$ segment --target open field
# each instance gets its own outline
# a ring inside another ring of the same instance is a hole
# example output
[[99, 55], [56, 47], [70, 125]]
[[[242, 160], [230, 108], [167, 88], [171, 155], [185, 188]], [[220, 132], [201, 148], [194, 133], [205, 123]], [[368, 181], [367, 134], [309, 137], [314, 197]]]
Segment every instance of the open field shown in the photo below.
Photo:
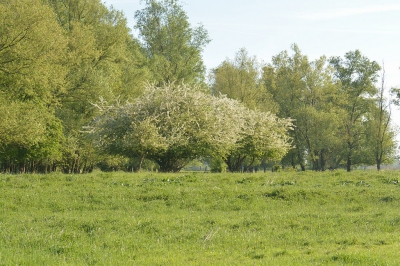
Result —
[[0, 265], [400, 265], [400, 172], [392, 171], [380, 172], [370, 171], [342, 172], [330, 172], [231, 174], [188, 173], [168, 174], [146, 173], [135, 174], [123, 173], [96, 173], [85, 175], [52, 174], [48, 175], [0, 175]]

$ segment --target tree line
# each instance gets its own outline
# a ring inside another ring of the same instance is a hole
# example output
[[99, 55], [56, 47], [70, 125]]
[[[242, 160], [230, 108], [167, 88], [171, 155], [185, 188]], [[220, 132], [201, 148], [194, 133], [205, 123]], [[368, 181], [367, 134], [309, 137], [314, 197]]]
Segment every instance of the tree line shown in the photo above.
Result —
[[[139, 170], [146, 164], [164, 171], [178, 171], [193, 159], [201, 159], [209, 162], [213, 170], [220, 171], [226, 167], [231, 171], [272, 162], [295, 168], [321, 170], [344, 167], [349, 171], [358, 164], [376, 164], [379, 171], [381, 164], [392, 161], [395, 154], [395, 131], [391, 122], [390, 101], [385, 98], [384, 71], [380, 65], [364, 56], [357, 50], [346, 53], [343, 57], [321, 58], [311, 62], [295, 44], [290, 52], [284, 51], [273, 57], [270, 63], [263, 64], [243, 48], [239, 50], [233, 59], [227, 59], [207, 74], [202, 58], [202, 51], [210, 41], [207, 31], [200, 23], [196, 28], [189, 24], [187, 15], [178, 0], [145, 0], [143, 9], [135, 12], [137, 36], [133, 35], [122, 12], [95, 0], [10, 0], [0, 2], [0, 159], [0, 171], [13, 173], [61, 171], [67, 173], [86, 173], [99, 166], [102, 170], [120, 169], [129, 171]], [[380, 76], [381, 84], [376, 85]]]

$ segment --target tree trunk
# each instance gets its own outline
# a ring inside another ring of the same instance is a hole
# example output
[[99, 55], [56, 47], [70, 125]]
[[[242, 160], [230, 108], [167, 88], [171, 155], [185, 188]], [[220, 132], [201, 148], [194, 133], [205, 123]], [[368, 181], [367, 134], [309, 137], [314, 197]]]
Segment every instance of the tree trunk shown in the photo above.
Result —
[[377, 160], [377, 170], [380, 171], [381, 169], [381, 160], [377, 159], [376, 162]]
[[166, 158], [160, 158], [162, 159], [155, 160], [158, 164], [160, 168], [160, 172], [179, 172], [185, 165], [188, 161], [187, 161], [183, 159], [174, 158], [170, 158], [167, 156], [164, 157]]
[[306, 171], [305, 166], [303, 162], [300, 163], [301, 171], [305, 171], [305, 169]]
[[320, 157], [319, 159], [319, 151], [314, 151], [314, 155], [312, 161], [313, 165], [313, 169], [314, 171], [318, 171], [320, 170], [319, 161]]
[[241, 171], [241, 167], [243, 162], [246, 157], [245, 154], [242, 158], [239, 154], [238, 157], [230, 156], [227, 157], [225, 161], [228, 167], [228, 171], [231, 172], [239, 172]]
[[326, 150], [322, 149], [320, 155], [320, 163], [321, 171], [325, 171], [326, 164], [325, 151]]
[[291, 158], [291, 165], [294, 170], [296, 167], [295, 160], [294, 159], [294, 155], [292, 155]]
[[297, 154], [300, 164], [299, 162], [301, 169], [301, 171], [305, 171], [306, 170], [305, 167], [304, 161], [302, 156], [301, 155], [300, 151], [299, 150], [298, 148], [297, 150], [298, 154]]
[[138, 167], [137, 172], [140, 172], [142, 168], [142, 165], [145, 157], [143, 154], [140, 159], [140, 161]]
[[347, 172], [350, 172], [351, 171], [351, 167], [352, 163], [351, 157], [352, 156], [348, 155], [347, 160], [347, 167], [346, 165]]

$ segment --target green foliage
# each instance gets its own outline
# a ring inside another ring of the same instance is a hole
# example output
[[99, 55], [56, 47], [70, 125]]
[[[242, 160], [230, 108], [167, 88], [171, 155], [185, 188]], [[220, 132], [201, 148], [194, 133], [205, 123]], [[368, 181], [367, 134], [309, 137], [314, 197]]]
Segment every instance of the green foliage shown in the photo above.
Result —
[[395, 87], [390, 89], [390, 94], [395, 96], [394, 100], [393, 98], [392, 100], [395, 105], [398, 106], [400, 105], [400, 88], [397, 88]]
[[166, 83], [174, 82], [179, 83], [184, 82], [188, 84], [202, 84], [204, 81], [205, 68], [202, 60], [201, 53], [206, 45], [210, 42], [207, 31], [200, 24], [198, 27], [192, 28], [188, 22], [188, 18], [178, 0], [147, 0], [143, 2], [147, 5], [144, 9], [136, 11], [135, 15], [136, 23], [135, 27], [139, 32], [140, 43], [144, 50], [149, 61], [149, 66], [152, 76], [151, 82], [155, 82], [157, 86], [161, 86]]
[[227, 165], [223, 159], [218, 157], [213, 157], [215, 158], [211, 158], [211, 172], [216, 173], [222, 173], [226, 172], [227, 168]]
[[276, 164], [274, 165], [273, 166], [273, 172], [278, 172], [282, 171], [282, 166], [277, 164]]
[[235, 99], [242, 103], [249, 108], [254, 109], [256, 108], [267, 111], [275, 111], [276, 107], [271, 100], [271, 96], [263, 88], [261, 78], [261, 64], [256, 57], [250, 57], [244, 47], [236, 53], [234, 60], [227, 59], [212, 71], [211, 78], [212, 82], [211, 86], [214, 95], [221, 93], [226, 95], [230, 98]]
[[47, 172], [52, 170], [53, 163], [61, 158], [61, 151], [63, 140], [63, 129], [60, 121], [46, 108], [27, 102], [14, 102], [0, 101], [0, 111], [3, 115], [3, 119], [0, 120], [0, 170], [8, 172], [33, 172], [40, 171]]
[[69, 142], [63, 153], [62, 169], [66, 172], [80, 172], [90, 171], [96, 162], [98, 156], [93, 154], [94, 150], [91, 143], [80, 132], [84, 126], [92, 119], [95, 114], [96, 108], [91, 104], [101, 98], [108, 100], [118, 97], [125, 100], [134, 98], [141, 94], [143, 85], [148, 76], [145, 65], [145, 59], [136, 40], [133, 39], [126, 24], [126, 19], [121, 11], [106, 7], [103, 3], [97, 0], [84, 1], [80, 0], [49, 0], [48, 3], [53, 9], [60, 26], [64, 29], [64, 35], [67, 41], [68, 51], [62, 63], [68, 71], [64, 77], [65, 83], [65, 88], [57, 94], [61, 104], [56, 113], [63, 122], [66, 137]]
[[375, 98], [375, 104], [371, 106], [366, 118], [365, 126], [366, 128], [366, 136], [364, 145], [369, 150], [368, 155], [370, 160], [377, 165], [377, 170], [380, 170], [382, 163], [391, 163], [393, 160], [396, 153], [396, 148], [397, 144], [395, 140], [396, 132], [392, 124], [391, 117], [392, 119], [391, 102], [385, 98], [385, 72], [383, 68], [381, 80], [381, 85]]
[[[146, 71], [142, 70], [143, 59], [138, 46], [130, 35], [130, 31], [126, 24], [126, 19], [121, 11], [106, 8], [102, 3], [97, 0], [84, 1], [80, 0], [54, 0], [48, 1], [57, 16], [57, 20], [64, 29], [68, 44], [68, 52], [64, 63], [69, 71], [65, 77], [66, 87], [64, 91], [58, 95], [62, 103], [62, 107], [58, 111], [58, 115], [63, 121], [68, 131], [74, 134], [93, 117], [95, 109], [91, 103], [96, 101], [101, 97], [105, 99], [111, 99], [117, 96], [127, 99], [137, 95], [146, 79]], [[127, 75], [137, 79], [134, 83], [131, 79]]]
[[346, 53], [344, 58], [334, 57], [330, 58], [330, 64], [335, 68], [334, 76], [337, 82], [340, 86], [344, 101], [339, 105], [345, 111], [341, 123], [341, 133], [343, 137], [342, 141], [346, 147], [343, 152], [346, 162], [347, 171], [350, 171], [353, 163], [360, 163], [359, 159], [355, 155], [363, 148], [360, 144], [365, 133], [365, 128], [363, 122], [364, 117], [371, 108], [371, 97], [378, 92], [374, 84], [377, 80], [378, 74], [380, 67], [375, 61], [371, 61], [360, 53], [361, 52], [357, 50]]
[[57, 100], [55, 94], [62, 88], [64, 83], [63, 76], [65, 72], [64, 66], [60, 64], [64, 57], [66, 49], [66, 42], [61, 29], [58, 25], [55, 19], [51, 9], [38, 0], [29, 0], [23, 1], [11, 0], [11, 1], [0, 1], [0, 11], [1, 15], [0, 22], [0, 92], [4, 97], [13, 101], [31, 101], [48, 105], [54, 105]]
[[[8, 158], [6, 164], [10, 166], [10, 161], [23, 162], [19, 169], [26, 169], [25, 163], [34, 164], [40, 161], [47, 166], [48, 161], [61, 163], [63, 170], [69, 172], [82, 172], [84, 168], [91, 169], [94, 163], [93, 149], [80, 132], [84, 126], [92, 119], [95, 109], [90, 102], [96, 102], [99, 97], [111, 99], [118, 95], [123, 99], [130, 99], [140, 94], [148, 73], [144, 65], [145, 59], [136, 40], [131, 36], [122, 12], [107, 8], [97, 0], [55, 0], [43, 1], [30, 0], [26, 1], [1, 1], [0, 6], [1, 19], [0, 36], [0, 90], [2, 102], [8, 105], [9, 112], [1, 112], [9, 117], [5, 117], [3, 134], [16, 134], [6, 138], [12, 138], [12, 149], [8, 140], [2, 140], [1, 146], [8, 151], [1, 154], [2, 158]], [[60, 146], [64, 139], [68, 142], [61, 151]], [[14, 117], [12, 113], [19, 114], [20, 118]], [[33, 108], [32, 112], [27, 112], [28, 108]], [[28, 138], [19, 137], [28, 134]]]
[[328, 164], [335, 167], [335, 160], [337, 156], [336, 149], [338, 145], [338, 139], [337, 128], [339, 125], [339, 118], [341, 111], [337, 104], [342, 99], [338, 95], [338, 87], [332, 83], [332, 69], [326, 66], [326, 58], [322, 57], [310, 63], [306, 55], [302, 55], [297, 45], [293, 45], [293, 55], [289, 55], [287, 51], [283, 52], [272, 58], [272, 64], [268, 65], [264, 68], [263, 79], [266, 89], [270, 93], [279, 107], [278, 115], [281, 117], [289, 117], [293, 119], [294, 126], [294, 130], [290, 132], [293, 141], [294, 149], [291, 150], [284, 159], [285, 164], [289, 164], [294, 168], [299, 163], [304, 171], [306, 161], [311, 162], [313, 170], [324, 170]]
[[[312, 170], [323, 170], [328, 168], [336, 168], [341, 165], [345, 165], [348, 171], [352, 170], [352, 165], [380, 163], [381, 159], [387, 155], [388, 160], [392, 155], [395, 147], [393, 130], [389, 128], [390, 122], [390, 115], [384, 115], [389, 111], [382, 107], [382, 94], [378, 95], [375, 85], [380, 67], [377, 63], [371, 61], [357, 50], [345, 54], [344, 58], [332, 57], [328, 62], [324, 56], [312, 62], [300, 52], [296, 44], [292, 46], [294, 54], [290, 55], [285, 51], [272, 58], [272, 63], [264, 67], [263, 78], [265, 87], [279, 107], [278, 116], [293, 118], [294, 130], [290, 132], [294, 148], [283, 159], [284, 166], [290, 164], [294, 169], [299, 163], [303, 171], [306, 169], [306, 161]], [[382, 145], [386, 148], [377, 147]]]
[[400, 186], [398, 172], [353, 171], [350, 175], [344, 171], [322, 172], [311, 172], [240, 174], [181, 173], [173, 174], [142, 173], [138, 174], [118, 173], [95, 173], [78, 176], [61, 174], [41, 175], [0, 175], [0, 206], [2, 213], [0, 220], [0, 265], [41, 265], [45, 264], [94, 265], [218, 265], [399, 265], [398, 246], [400, 239], [399, 199], [398, 190]]

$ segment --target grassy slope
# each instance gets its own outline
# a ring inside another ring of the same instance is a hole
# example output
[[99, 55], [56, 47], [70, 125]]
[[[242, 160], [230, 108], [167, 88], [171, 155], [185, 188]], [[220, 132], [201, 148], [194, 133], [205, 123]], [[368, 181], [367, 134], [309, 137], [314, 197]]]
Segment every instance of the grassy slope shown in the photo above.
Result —
[[320, 173], [200, 174], [191, 173], [169, 174], [152, 174], [96, 173], [88, 175], [0, 175], [0, 265], [266, 265], [400, 265], [400, 172], [357, 172], [349, 173], [336, 171]]

